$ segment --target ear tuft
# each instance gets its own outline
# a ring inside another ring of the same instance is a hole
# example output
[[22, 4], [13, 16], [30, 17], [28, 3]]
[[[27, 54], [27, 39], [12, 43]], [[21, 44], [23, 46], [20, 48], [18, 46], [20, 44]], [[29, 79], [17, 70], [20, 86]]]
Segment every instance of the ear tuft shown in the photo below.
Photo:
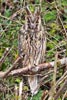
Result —
[[30, 15], [31, 13], [31, 12], [28, 6], [26, 6], [25, 9], [27, 14]]
[[38, 8], [36, 9], [34, 14], [38, 16], [39, 15], [41, 14], [41, 10], [40, 7], [36, 7]]

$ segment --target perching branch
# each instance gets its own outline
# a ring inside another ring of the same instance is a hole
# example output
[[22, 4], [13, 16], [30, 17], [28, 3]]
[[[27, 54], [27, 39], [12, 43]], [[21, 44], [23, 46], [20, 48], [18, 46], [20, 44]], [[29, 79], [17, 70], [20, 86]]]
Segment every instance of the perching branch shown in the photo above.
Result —
[[[52, 62], [40, 64], [37, 66], [33, 66], [29, 67], [27, 66], [23, 68], [13, 70], [8, 74], [6, 75], [8, 76], [21, 75], [26, 74], [24, 75], [31, 74], [29, 75], [33, 74], [40, 73], [38, 72], [51, 68], [55, 67], [54, 66], [55, 61], [54, 63], [54, 61]], [[67, 57], [62, 59], [61, 59], [57, 61], [57, 64], [63, 65], [67, 63]], [[4, 78], [2, 77], [4, 76], [6, 72], [2, 72], [1, 70], [0, 74], [0, 78]], [[8, 71], [10, 69], [9, 67]]]

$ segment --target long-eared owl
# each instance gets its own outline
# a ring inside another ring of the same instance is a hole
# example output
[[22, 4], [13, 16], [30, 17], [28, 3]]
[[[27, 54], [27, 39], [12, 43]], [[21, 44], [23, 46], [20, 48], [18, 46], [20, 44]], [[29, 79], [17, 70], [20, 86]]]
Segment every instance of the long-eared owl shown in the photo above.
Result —
[[[41, 13], [39, 8], [36, 8], [33, 14], [32, 12], [31, 12], [29, 8], [30, 7], [26, 7], [25, 9], [26, 13], [25, 20], [25, 24], [21, 27], [18, 39], [19, 39], [19, 55], [22, 56], [22, 67], [29, 66], [27, 67], [35, 66], [43, 62], [44, 62], [45, 55], [46, 45], [46, 37], [43, 26], [42, 27], [41, 18]], [[35, 75], [32, 76], [28, 76], [28, 81], [30, 88], [32, 94], [36, 94], [38, 90], [37, 89], [38, 84], [38, 80], [37, 76], [33, 76]]]

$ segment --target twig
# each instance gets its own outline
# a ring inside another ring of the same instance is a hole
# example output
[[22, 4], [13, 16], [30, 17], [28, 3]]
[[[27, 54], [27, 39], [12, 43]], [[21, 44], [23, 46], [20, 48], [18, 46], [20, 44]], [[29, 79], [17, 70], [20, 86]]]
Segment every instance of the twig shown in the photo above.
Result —
[[60, 86], [60, 88], [57, 92], [54, 98], [54, 100], [58, 100], [59, 96], [65, 91], [67, 90], [67, 80], [66, 80], [63, 85], [61, 88]]
[[23, 25], [18, 21], [15, 21], [10, 18], [6, 17], [2, 15], [1, 14], [0, 12], [0, 17], [1, 17], [7, 20], [13, 21], [19, 24], [19, 25]]
[[59, 10], [56, 3], [56, 0], [54, 0], [55, 2], [55, 7], [57, 11], [58, 17], [60, 21], [62, 26], [65, 33], [66, 38], [67, 37], [67, 33], [63, 23], [60, 16]]
[[13, 66], [8, 69], [5, 73], [3, 77], [3, 78], [7, 77], [8, 74], [15, 68], [17, 63], [21, 58], [22, 57], [18, 57], [14, 63], [13, 62]]
[[56, 83], [56, 87], [58, 87], [67, 77], [67, 70], [62, 76]]
[[55, 62], [54, 67], [53, 80], [51, 89], [49, 94], [51, 95], [49, 97], [48, 100], [52, 100], [54, 96], [54, 95], [56, 92], [56, 80], [57, 68], [57, 64], [58, 52], [55, 56]]
[[11, 48], [6, 48], [6, 49], [3, 55], [0, 60], [0, 67], [2, 65], [8, 55], [13, 47]]
[[62, 100], [64, 100], [67, 94], [67, 89], [65, 93], [63, 96]]

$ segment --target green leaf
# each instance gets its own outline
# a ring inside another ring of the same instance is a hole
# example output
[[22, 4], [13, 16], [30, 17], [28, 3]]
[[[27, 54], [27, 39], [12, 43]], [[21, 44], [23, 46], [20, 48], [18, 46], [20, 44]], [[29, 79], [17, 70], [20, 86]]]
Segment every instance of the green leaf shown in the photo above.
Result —
[[44, 17], [44, 19], [46, 22], [51, 21], [55, 19], [56, 19], [56, 11], [55, 10], [51, 11], [47, 12], [47, 13]]
[[18, 77], [15, 81], [15, 83], [20, 83], [21, 81]]
[[6, 10], [4, 15], [7, 17], [10, 17], [11, 13], [10, 9], [9, 9], [7, 10]]
[[34, 12], [34, 8], [31, 4], [30, 7], [31, 12]]
[[[32, 100], [41, 100], [42, 92], [42, 90], [38, 90], [40, 91], [35, 95], [33, 96]], [[30, 100], [30, 97], [27, 99]]]
[[35, 0], [35, 3], [38, 4], [39, 2], [39, 0]]
[[54, 44], [53, 46], [52, 42], [48, 43], [50, 42], [47, 43], [47, 48], [51, 49], [54, 48]]
[[28, 86], [24, 86], [23, 89], [24, 91], [28, 91], [29, 90]]
[[62, 0], [62, 4], [63, 6], [67, 6], [67, 0]]

